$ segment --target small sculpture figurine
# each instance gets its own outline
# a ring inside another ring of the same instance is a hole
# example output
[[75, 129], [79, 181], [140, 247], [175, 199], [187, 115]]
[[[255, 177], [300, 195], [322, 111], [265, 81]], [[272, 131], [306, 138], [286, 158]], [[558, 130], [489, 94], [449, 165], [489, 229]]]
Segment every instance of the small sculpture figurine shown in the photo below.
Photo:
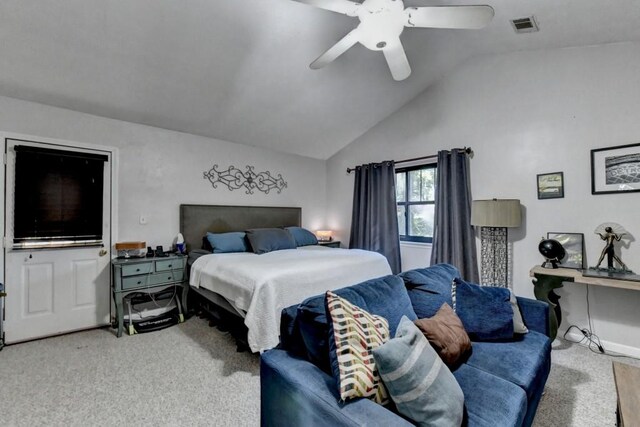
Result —
[[[595, 231], [606, 244], [602, 251], [597, 264], [593, 269], [598, 270], [606, 270], [600, 268], [600, 265], [604, 259], [607, 255], [607, 271], [631, 272], [615, 252], [614, 243], [621, 240], [623, 236], [628, 235], [622, 226], [614, 223], [605, 223], [597, 227]], [[615, 260], [620, 265], [620, 269], [615, 269], [613, 262]]]

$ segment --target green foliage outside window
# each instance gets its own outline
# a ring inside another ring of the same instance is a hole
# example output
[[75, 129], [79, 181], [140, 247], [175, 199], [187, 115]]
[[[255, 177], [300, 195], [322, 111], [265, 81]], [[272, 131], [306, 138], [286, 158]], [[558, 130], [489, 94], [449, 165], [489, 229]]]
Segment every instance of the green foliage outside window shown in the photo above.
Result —
[[433, 219], [435, 208], [435, 189], [436, 169], [434, 165], [427, 165], [422, 167], [400, 170], [396, 174], [396, 197], [398, 205], [398, 222], [400, 235], [402, 240], [430, 242], [433, 235]]

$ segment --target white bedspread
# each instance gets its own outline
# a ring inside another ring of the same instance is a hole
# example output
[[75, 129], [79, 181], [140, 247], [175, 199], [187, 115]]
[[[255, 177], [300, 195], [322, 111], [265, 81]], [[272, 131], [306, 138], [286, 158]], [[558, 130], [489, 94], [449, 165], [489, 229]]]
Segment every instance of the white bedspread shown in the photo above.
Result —
[[201, 287], [219, 294], [234, 304], [237, 308], [246, 312], [245, 324], [248, 328], [248, 342], [252, 351], [262, 351], [275, 347], [279, 341], [280, 316], [282, 309], [301, 302], [308, 297], [392, 273], [385, 257], [375, 252], [360, 250], [334, 249], [317, 246], [308, 246], [296, 249], [275, 251], [259, 255], [251, 253], [234, 253], [205, 255], [197, 259], [192, 266], [190, 278], [190, 286]]

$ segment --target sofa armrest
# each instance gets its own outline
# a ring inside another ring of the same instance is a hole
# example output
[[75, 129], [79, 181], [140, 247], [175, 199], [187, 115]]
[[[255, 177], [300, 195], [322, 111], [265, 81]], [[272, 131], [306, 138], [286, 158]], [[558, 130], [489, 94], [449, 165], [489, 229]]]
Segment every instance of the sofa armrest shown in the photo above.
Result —
[[273, 349], [261, 354], [260, 371], [261, 393], [261, 426], [390, 426], [412, 426], [406, 420], [368, 399], [357, 399], [346, 404], [340, 403], [335, 382], [333, 378], [308, 361], [289, 355], [285, 350]]
[[528, 298], [520, 297], [516, 297], [524, 322], [528, 329], [541, 333], [547, 336], [550, 336], [549, 323], [549, 304], [545, 302]]

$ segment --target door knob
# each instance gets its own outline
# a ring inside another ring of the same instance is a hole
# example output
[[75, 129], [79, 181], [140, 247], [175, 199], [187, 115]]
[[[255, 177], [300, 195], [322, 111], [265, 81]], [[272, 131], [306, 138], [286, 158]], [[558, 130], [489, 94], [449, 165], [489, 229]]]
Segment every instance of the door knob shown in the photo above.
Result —
[[99, 256], [101, 256], [101, 257], [106, 255], [107, 254], [107, 250], [105, 249], [101, 249], [99, 252]]

